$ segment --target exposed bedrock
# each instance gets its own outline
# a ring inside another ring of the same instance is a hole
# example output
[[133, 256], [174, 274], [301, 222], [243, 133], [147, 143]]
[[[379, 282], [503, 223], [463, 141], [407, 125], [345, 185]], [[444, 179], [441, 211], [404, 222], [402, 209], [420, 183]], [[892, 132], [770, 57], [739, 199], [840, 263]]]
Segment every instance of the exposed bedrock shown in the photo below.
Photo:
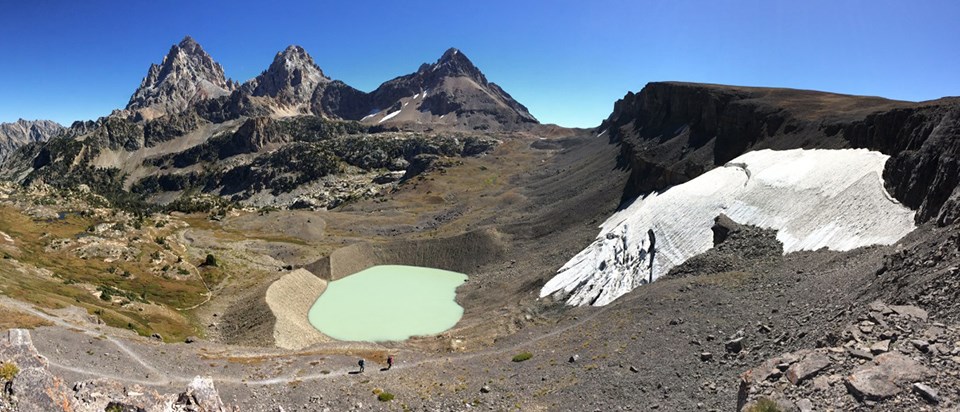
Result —
[[916, 219], [919, 224], [936, 218], [941, 225], [952, 222], [960, 210], [960, 193], [957, 193], [960, 149], [960, 99], [950, 98], [918, 103], [799, 90], [663, 82], [649, 84], [638, 93], [629, 93], [615, 104], [614, 110], [597, 131], [607, 133], [611, 141], [620, 142], [624, 159], [631, 166], [631, 177], [623, 194], [626, 199], [685, 182], [748, 151], [759, 149], [826, 148], [869, 148], [891, 156], [885, 167], [883, 175], [887, 190], [903, 204], [918, 211]]

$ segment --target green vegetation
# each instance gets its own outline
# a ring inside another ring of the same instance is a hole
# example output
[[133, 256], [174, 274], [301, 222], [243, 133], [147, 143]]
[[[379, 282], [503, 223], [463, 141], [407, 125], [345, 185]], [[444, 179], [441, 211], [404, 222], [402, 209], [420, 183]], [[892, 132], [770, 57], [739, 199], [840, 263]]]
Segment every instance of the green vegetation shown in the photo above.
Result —
[[104, 285], [101, 285], [96, 289], [101, 292], [100, 299], [104, 301], [111, 301], [114, 296], [120, 296], [131, 302], [146, 302], [146, 300], [134, 293], [127, 291], [123, 291], [113, 287]]
[[746, 412], [783, 412], [778, 403], [768, 398], [764, 397], [757, 400], [753, 405], [746, 409]]
[[[17, 239], [21, 250], [16, 259], [29, 265], [49, 269], [54, 277], [26, 275], [7, 265], [0, 264], [0, 284], [5, 285], [4, 295], [45, 308], [80, 307], [100, 317], [107, 325], [135, 330], [139, 334], [148, 336], [155, 331], [171, 341], [180, 341], [186, 337], [198, 333], [189, 314], [182, 314], [172, 311], [138, 311], [137, 307], [113, 304], [112, 300], [118, 297], [130, 302], [142, 302], [148, 300], [172, 308], [183, 308], [201, 303], [206, 289], [201, 278], [173, 279], [151, 272], [150, 257], [158, 255], [159, 246], [152, 242], [142, 245], [140, 255], [133, 261], [105, 262], [101, 259], [82, 259], [72, 249], [54, 250], [46, 249], [50, 240], [74, 238], [89, 226], [105, 223], [102, 219], [83, 213], [68, 213], [62, 219], [34, 220], [13, 207], [0, 205], [0, 230]], [[217, 271], [203, 275], [206, 280], [215, 279], [222, 274]], [[6, 319], [0, 311], [0, 324], [5, 324]], [[88, 291], [91, 286], [99, 292], [92, 294]]]
[[201, 266], [212, 267], [218, 267], [219, 265], [218, 261], [215, 256], [211, 254], [207, 254], [205, 259]]
[[205, 143], [182, 152], [148, 159], [143, 164], [162, 168], [184, 168], [201, 163], [211, 163], [241, 154], [261, 152], [264, 145], [272, 143], [289, 143], [277, 151], [261, 153], [251, 163], [239, 165], [228, 169], [212, 166], [199, 171], [148, 176], [132, 185], [131, 192], [145, 195], [166, 191], [195, 191], [206, 193], [222, 188], [221, 194], [234, 195], [234, 200], [246, 199], [254, 192], [269, 190], [275, 195], [288, 192], [301, 185], [313, 182], [327, 175], [343, 173], [344, 164], [367, 170], [384, 169], [403, 170], [402, 162], [396, 164], [397, 158], [411, 163], [415, 157], [422, 154], [441, 156], [472, 156], [492, 150], [496, 142], [473, 136], [403, 134], [385, 133], [377, 127], [368, 127], [355, 122], [332, 121], [313, 116], [303, 116], [280, 120], [264, 118], [249, 119], [235, 132], [214, 136]]
[[16, 377], [20, 370], [14, 363], [10, 362], [4, 362], [0, 364], [0, 379], [7, 381], [12, 381]]
[[382, 402], [387, 402], [392, 401], [395, 397], [394, 395], [388, 392], [383, 392], [378, 395], [377, 394], [377, 399]]
[[512, 359], [513, 362], [522, 362], [528, 360], [532, 358], [533, 354], [529, 352], [523, 352], [514, 356]]

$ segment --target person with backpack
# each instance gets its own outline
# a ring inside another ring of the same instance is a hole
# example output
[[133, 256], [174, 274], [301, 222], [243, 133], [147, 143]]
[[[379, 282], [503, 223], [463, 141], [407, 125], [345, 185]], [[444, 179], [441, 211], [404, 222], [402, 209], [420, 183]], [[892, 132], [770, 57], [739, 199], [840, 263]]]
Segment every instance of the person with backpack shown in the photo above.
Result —
[[387, 357], [387, 370], [391, 369], [393, 364], [393, 359], [392, 355]]
[[359, 369], [359, 373], [363, 373], [364, 371], [365, 362], [363, 358], [362, 358], [358, 360]]

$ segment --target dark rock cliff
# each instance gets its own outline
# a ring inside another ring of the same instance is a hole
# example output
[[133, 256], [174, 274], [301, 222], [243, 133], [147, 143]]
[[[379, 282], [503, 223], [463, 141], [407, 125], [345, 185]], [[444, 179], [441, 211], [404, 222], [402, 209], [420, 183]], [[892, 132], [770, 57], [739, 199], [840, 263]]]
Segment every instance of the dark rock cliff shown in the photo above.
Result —
[[666, 82], [649, 84], [638, 93], [629, 93], [615, 104], [614, 111], [597, 130], [622, 145], [622, 161], [631, 168], [631, 176], [624, 194], [625, 199], [685, 182], [748, 151], [762, 149], [823, 148], [866, 148], [890, 155], [883, 177], [889, 192], [907, 206], [917, 210], [918, 224], [934, 219], [942, 224], [952, 222], [960, 209], [960, 193], [957, 193], [960, 149], [960, 99], [950, 98], [918, 103], [895, 101], [873, 97], [853, 96], [801, 90], [742, 87]]

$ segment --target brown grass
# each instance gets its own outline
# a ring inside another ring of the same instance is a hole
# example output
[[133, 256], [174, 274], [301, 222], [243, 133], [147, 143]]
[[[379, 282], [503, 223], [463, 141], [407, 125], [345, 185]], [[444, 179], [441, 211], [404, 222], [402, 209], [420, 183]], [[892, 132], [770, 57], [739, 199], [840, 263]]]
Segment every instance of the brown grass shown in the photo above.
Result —
[[50, 326], [52, 323], [36, 316], [29, 314], [0, 307], [0, 330], [5, 330], [15, 328], [31, 329], [42, 326]]

